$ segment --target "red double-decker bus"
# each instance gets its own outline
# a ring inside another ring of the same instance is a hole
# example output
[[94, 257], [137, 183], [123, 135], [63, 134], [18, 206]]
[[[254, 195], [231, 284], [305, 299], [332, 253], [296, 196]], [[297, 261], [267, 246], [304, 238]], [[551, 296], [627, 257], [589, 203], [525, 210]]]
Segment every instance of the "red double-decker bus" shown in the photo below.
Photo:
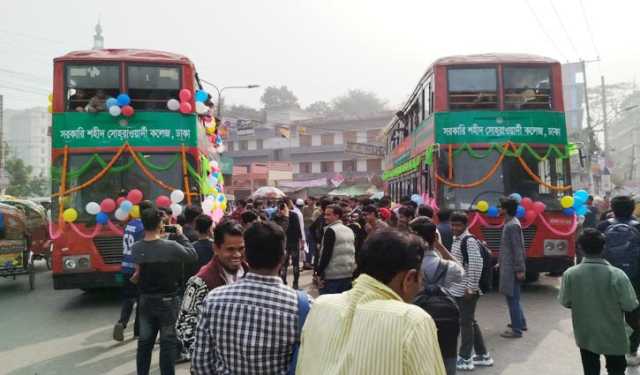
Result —
[[397, 202], [401, 197], [418, 194], [428, 203], [441, 209], [464, 210], [470, 213], [471, 232], [486, 241], [494, 252], [498, 252], [503, 219], [496, 213], [499, 197], [516, 193], [522, 196], [527, 209], [522, 218], [528, 268], [531, 277], [542, 271], [561, 272], [573, 264], [575, 252], [575, 233], [577, 218], [562, 212], [559, 198], [571, 192], [569, 149], [564, 114], [560, 63], [550, 58], [518, 54], [485, 54], [447, 57], [437, 60], [427, 70], [405, 104], [388, 125], [385, 132], [387, 151], [384, 176], [387, 192]]

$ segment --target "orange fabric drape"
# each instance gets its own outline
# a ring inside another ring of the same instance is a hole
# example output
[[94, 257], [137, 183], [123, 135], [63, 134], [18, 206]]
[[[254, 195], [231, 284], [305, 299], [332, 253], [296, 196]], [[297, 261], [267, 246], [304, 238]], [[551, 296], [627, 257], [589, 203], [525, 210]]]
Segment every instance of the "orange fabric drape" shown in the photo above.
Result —
[[189, 181], [187, 163], [186, 154], [186, 150], [184, 145], [181, 145], [181, 156], [182, 162], [183, 178], [184, 190], [186, 197], [188, 206], [189, 205], [191, 205], [191, 190], [189, 185]]

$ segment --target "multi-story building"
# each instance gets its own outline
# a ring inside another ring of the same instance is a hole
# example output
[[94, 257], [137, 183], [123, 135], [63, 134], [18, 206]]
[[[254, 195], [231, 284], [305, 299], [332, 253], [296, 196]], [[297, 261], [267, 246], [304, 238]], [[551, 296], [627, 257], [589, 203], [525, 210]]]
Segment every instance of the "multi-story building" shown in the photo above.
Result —
[[51, 116], [43, 106], [34, 108], [22, 110], [5, 110], [4, 114], [3, 135], [3, 140], [8, 148], [8, 157], [22, 159], [25, 164], [32, 167], [33, 174], [37, 176], [41, 175], [47, 178], [50, 174], [51, 160], [51, 144], [49, 132], [51, 125]]

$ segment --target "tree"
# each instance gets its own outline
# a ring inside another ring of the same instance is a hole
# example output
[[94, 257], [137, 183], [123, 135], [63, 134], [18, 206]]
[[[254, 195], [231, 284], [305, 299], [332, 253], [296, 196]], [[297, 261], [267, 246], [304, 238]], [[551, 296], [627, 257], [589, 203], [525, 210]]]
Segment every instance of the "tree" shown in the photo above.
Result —
[[242, 105], [234, 105], [229, 108], [225, 110], [224, 115], [227, 117], [234, 117], [244, 119], [248, 119], [258, 121], [264, 121], [264, 116], [262, 111], [253, 108], [248, 106]]
[[316, 115], [323, 116], [327, 116], [333, 113], [333, 109], [330, 104], [325, 101], [316, 101], [305, 108], [305, 111], [309, 112]]
[[266, 110], [272, 110], [293, 109], [300, 108], [298, 102], [298, 98], [285, 86], [281, 86], [280, 88], [273, 86], [268, 86], [265, 90], [261, 98], [261, 102], [263, 103]]
[[24, 164], [23, 160], [14, 158], [6, 160], [5, 169], [9, 178], [9, 185], [6, 190], [6, 194], [18, 197], [40, 196], [48, 194], [48, 180], [43, 176], [32, 176], [33, 171], [32, 167]]
[[378, 97], [375, 93], [356, 89], [357, 90], [349, 90], [347, 94], [344, 96], [339, 97], [333, 100], [333, 109], [335, 114], [350, 115], [370, 114], [384, 110], [385, 102]]

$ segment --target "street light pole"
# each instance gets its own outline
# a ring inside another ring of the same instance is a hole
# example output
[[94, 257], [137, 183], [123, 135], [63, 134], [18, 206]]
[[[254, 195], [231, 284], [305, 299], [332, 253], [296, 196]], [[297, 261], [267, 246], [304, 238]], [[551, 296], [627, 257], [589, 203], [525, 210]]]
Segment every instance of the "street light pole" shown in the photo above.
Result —
[[251, 84], [243, 86], [226, 86], [221, 89], [220, 89], [214, 84], [203, 79], [201, 79], [202, 82], [212, 87], [216, 90], [217, 94], [217, 112], [216, 116], [221, 119], [221, 100], [222, 94], [224, 90], [231, 89], [249, 89], [258, 88], [261, 86], [256, 84]]

